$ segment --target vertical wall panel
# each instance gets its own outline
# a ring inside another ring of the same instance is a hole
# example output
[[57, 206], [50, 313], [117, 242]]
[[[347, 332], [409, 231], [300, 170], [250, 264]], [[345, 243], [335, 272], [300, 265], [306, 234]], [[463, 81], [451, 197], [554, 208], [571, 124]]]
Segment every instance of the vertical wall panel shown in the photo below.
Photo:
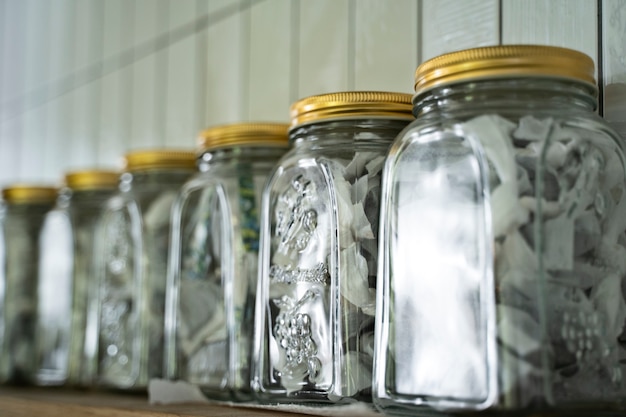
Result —
[[112, 71], [100, 80], [101, 90], [100, 139], [92, 145], [97, 147], [98, 165], [104, 167], [119, 168], [121, 157], [125, 151], [129, 133], [128, 125], [131, 94], [132, 66], [124, 66], [124, 59], [129, 59], [132, 55], [122, 56], [122, 52], [127, 51], [132, 47], [134, 30], [134, 4], [125, 0], [107, 0], [104, 5], [103, 51], [102, 56], [106, 63], [120, 69]]
[[[129, 139], [129, 149], [138, 149], [159, 146], [158, 138], [154, 136], [157, 123], [155, 119], [155, 85], [157, 57], [155, 44], [148, 44], [159, 34], [164, 32], [165, 28], [158, 28], [158, 10], [161, 5], [161, 1], [147, 0], [134, 0], [136, 4], [134, 19], [134, 27], [135, 31], [133, 45], [140, 49], [136, 52], [138, 56], [133, 66], [133, 94], [131, 111], [132, 125], [131, 135]], [[144, 57], [143, 51], [147, 52]]]
[[[16, 142], [9, 139], [8, 131], [6, 128], [9, 122], [5, 122], [5, 108], [4, 103], [8, 98], [5, 94], [5, 74], [7, 71], [7, 64], [1, 64], [7, 62], [9, 58], [8, 50], [10, 46], [6, 40], [8, 37], [7, 25], [4, 20], [9, 16], [8, 12], [9, 6], [7, 0], [0, 0], [0, 187], [11, 179], [7, 178], [10, 172], [8, 168], [12, 168], [9, 164], [11, 160], [15, 157], [16, 151]], [[0, 300], [2, 296], [0, 289]], [[0, 283], [0, 288], [3, 286]]]
[[290, 21], [292, 2], [286, 2], [282, 0], [267, 0], [251, 8], [250, 49], [250, 79], [249, 83], [250, 93], [249, 116], [251, 120], [268, 121], [287, 121], [289, 117], [290, 98], [289, 94], [290, 70], [290, 58], [291, 44], [294, 40], [290, 36]]
[[[0, 60], [5, 58], [4, 54], [5, 54], [6, 47], [3, 41], [1, 41], [5, 38], [4, 27], [6, 26], [4, 20], [7, 15], [8, 4], [8, 0], [0, 0]], [[2, 89], [2, 85], [4, 69], [4, 65], [0, 65], [0, 111], [2, 110], [2, 104], [4, 100], [4, 93]], [[0, 112], [0, 117], [2, 115]]]
[[76, 0], [60, 0], [51, 8], [49, 17], [50, 21], [49, 54], [48, 76], [50, 100], [44, 105], [47, 109], [47, 125], [46, 138], [41, 149], [45, 157], [43, 168], [45, 176], [57, 181], [60, 174], [59, 166], [67, 162], [70, 154], [68, 151], [73, 142], [72, 132], [73, 134], [74, 109], [73, 104], [74, 96], [72, 92], [68, 92], [70, 87], [71, 74], [75, 71], [74, 63], [75, 51], [75, 38]]
[[[93, 115], [92, 83], [77, 85], [68, 93], [68, 97], [62, 97], [61, 104], [69, 98], [69, 106], [63, 106], [69, 113], [67, 120], [71, 123], [68, 130], [59, 132], [52, 142], [58, 148], [59, 143], [67, 144], [61, 148], [65, 157], [57, 160], [52, 168], [56, 171], [61, 163], [71, 169], [76, 169], [81, 162], [85, 166], [91, 165], [95, 157], [87, 146], [97, 140], [90, 136], [90, 127]], [[94, 34], [91, 20], [94, 3], [76, 0], [73, 5], [73, 33], [68, 46], [71, 50], [72, 68], [65, 75], [76, 75], [80, 70], [85, 68], [89, 65], [91, 58], [91, 39]], [[73, 77], [74, 82], [79, 81]]]
[[45, 84], [49, 78], [49, 46], [50, 44], [49, 35], [51, 28], [49, 17], [51, 10], [50, 2], [46, 0], [23, 0], [26, 7], [26, 19], [25, 26], [27, 42], [24, 51], [28, 64], [24, 69], [25, 84], [24, 82], [22, 93], [31, 91]]
[[[185, 147], [195, 147], [194, 108], [195, 104], [194, 97], [194, 74], [195, 36], [191, 36], [183, 40], [172, 44], [169, 49], [168, 58], [168, 68], [167, 119], [165, 137], [166, 146]], [[169, 30], [174, 30], [192, 22], [196, 19], [196, 0], [183, 0], [175, 3], [170, 2]]]
[[19, 179], [23, 181], [43, 181], [45, 177], [42, 169], [45, 157], [43, 152], [35, 152], [27, 150], [41, 149], [46, 138], [46, 129], [45, 110], [41, 107], [33, 107], [31, 102], [26, 99], [28, 92], [43, 84], [47, 74], [45, 72], [48, 66], [48, 41], [46, 36], [49, 27], [48, 18], [49, 7], [39, 0], [30, 0], [25, 2], [25, 24], [22, 30], [26, 31], [25, 35], [23, 80], [22, 89], [18, 92], [22, 97], [22, 113], [18, 116], [21, 120], [22, 125], [20, 142], [21, 148], [19, 163]]
[[413, 0], [396, 0], [392, 2], [382, 2], [378, 0], [361, 0], [356, 2], [356, 36], [355, 73], [355, 90], [379, 90], [405, 92], [412, 92], [413, 80], [413, 74], [418, 62], [418, 3]]
[[457, 50], [481, 46], [496, 45], [500, 43], [499, 6], [499, 0], [421, 0], [422, 4], [421, 16], [422, 58], [426, 60], [441, 54]]
[[[240, 20], [237, 13], [210, 25], [208, 29], [207, 90], [207, 124], [212, 125], [235, 122], [239, 121], [241, 113], [241, 78], [240, 67], [241, 59]], [[225, 8], [238, 7], [238, 2], [234, 0], [219, 0], [209, 2], [209, 14], [213, 13]]]
[[21, 102], [12, 99], [19, 95], [21, 91], [23, 74], [25, 39], [24, 27], [26, 18], [26, 5], [22, 2], [7, 1], [3, 5], [3, 14], [0, 23], [0, 39], [2, 55], [0, 62], [2, 66], [0, 81], [0, 175], [1, 186], [16, 180], [19, 173], [19, 162], [21, 151], [21, 129], [22, 123], [21, 118], [13, 115], [21, 111]]
[[154, 83], [152, 87], [154, 94], [154, 99], [151, 104], [154, 123], [152, 127], [152, 146], [162, 147], [166, 145], [168, 121], [169, 97], [169, 65], [170, 43], [171, 39], [170, 30], [170, 8], [171, 2], [167, 0], [152, 0], [157, 3], [155, 36], [158, 40], [154, 54]]
[[250, 28], [251, 22], [251, 16], [250, 7], [253, 3], [252, 0], [240, 0], [239, 7], [239, 29], [240, 33], [239, 44], [239, 52], [240, 56], [239, 71], [240, 86], [239, 95], [240, 104], [239, 107], [239, 120], [245, 121], [250, 119], [250, 81], [251, 45], [251, 32]]
[[603, 71], [604, 115], [622, 135], [626, 139], [626, 3], [622, 0], [602, 0], [602, 30], [603, 48], [602, 52], [603, 60]]
[[603, 47], [604, 63], [604, 79], [607, 84], [622, 83], [626, 83], [626, 3], [622, 0], [603, 0], [602, 5], [603, 21], [602, 19], [604, 48]]
[[[66, 170], [91, 168], [96, 164], [98, 147], [92, 145], [100, 141], [101, 109], [101, 94], [102, 86], [100, 78], [91, 81], [87, 80], [70, 93], [73, 95], [73, 129], [71, 133], [71, 146], [64, 151], [69, 158], [58, 162], [63, 165], [58, 167], [59, 175]], [[102, 60], [104, 4], [103, 2], [91, 2], [77, 1], [75, 21], [76, 22], [74, 52], [75, 72], [89, 68]], [[80, 78], [75, 81], [83, 82]]]
[[[28, 21], [27, 10], [28, 12], [28, 3], [24, 1], [9, 1], [5, 3], [4, 18], [0, 29], [3, 35], [0, 40], [3, 44], [3, 48], [4, 54], [2, 63], [3, 69], [3, 75], [2, 84], [0, 90], [3, 100], [3, 104], [13, 104], [8, 102], [9, 100], [19, 96], [23, 93], [24, 85], [24, 79], [27, 30], [26, 26]], [[15, 113], [15, 109], [2, 108], [8, 112]]]
[[0, 122], [0, 187], [5, 186], [19, 179], [19, 157], [21, 150], [19, 144], [19, 136], [21, 128], [21, 122], [17, 117]]
[[512, 0], [502, 0], [502, 44], [509, 44], [519, 43], [524, 44], [542, 44], [560, 46], [578, 50], [591, 56], [595, 60], [597, 56], [597, 16], [596, 1], [584, 0], [526, 0], [522, 1]]
[[75, 62], [75, 55], [74, 48], [76, 24], [75, 19], [77, 11], [75, 0], [55, 0], [54, 3], [46, 2], [50, 4], [47, 17], [49, 21], [48, 31], [46, 34], [49, 50], [49, 65], [47, 69], [47, 77], [48, 85], [52, 87], [59, 87], [63, 78], [69, 75], [79, 67]]
[[[193, 94], [194, 110], [194, 115], [193, 130], [195, 135], [207, 126], [207, 114], [206, 110], [207, 100], [207, 59], [208, 37], [207, 28], [199, 31], [194, 38], [194, 90]], [[200, 18], [208, 15], [209, 6], [207, 0], [196, 0], [196, 17]]]
[[[0, 0], [0, 62], [6, 62], [5, 52], [9, 46], [4, 43], [5, 38], [6, 40], [5, 28], [7, 25], [5, 23], [5, 18], [8, 14], [7, 15], [8, 4], [8, 0]], [[3, 110], [3, 105], [5, 98], [3, 87], [3, 82], [6, 63], [5, 65], [0, 65], [0, 121], [2, 120]]]
[[317, 94], [347, 90], [348, 86], [348, 62], [350, 58], [348, 52], [348, 38], [349, 0], [320, 0], [316, 1], [300, 1], [300, 17], [299, 21], [300, 33], [299, 62], [299, 79], [298, 94], [299, 98]]

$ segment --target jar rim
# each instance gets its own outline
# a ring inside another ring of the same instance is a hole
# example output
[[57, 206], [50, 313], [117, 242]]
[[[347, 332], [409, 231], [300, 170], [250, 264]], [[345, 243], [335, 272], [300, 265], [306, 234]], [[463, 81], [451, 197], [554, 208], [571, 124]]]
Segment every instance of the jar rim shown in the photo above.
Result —
[[426, 61], [417, 67], [415, 74], [415, 82], [414, 87], [416, 95], [420, 95], [434, 88], [463, 82], [489, 79], [525, 77], [529, 76], [564, 79], [580, 82], [592, 87], [594, 95], [598, 93], [594, 73], [595, 69], [593, 60], [587, 55], [579, 51], [567, 48], [543, 45], [501, 45], [466, 49], [441, 55]]
[[289, 125], [285, 123], [263, 122], [242, 122], [237, 123], [221, 125], [208, 128], [200, 132], [197, 142], [201, 152], [218, 148], [233, 146], [288, 146], [288, 131]]
[[58, 188], [53, 186], [29, 184], [15, 184], [2, 189], [2, 197], [7, 203], [16, 204], [39, 203], [51, 203], [55, 201], [58, 195]]
[[116, 188], [119, 182], [120, 172], [112, 170], [87, 169], [89, 170], [72, 171], [65, 174], [65, 185], [72, 190], [92, 190]]
[[124, 171], [131, 172], [142, 170], [157, 169], [195, 169], [196, 165], [196, 154], [194, 151], [177, 149], [170, 149], [164, 148], [162, 149], [138, 150], [127, 153], [124, 157]]
[[290, 107], [291, 123], [290, 130], [315, 122], [348, 119], [379, 118], [413, 120], [412, 94], [405, 93], [378, 91], [347, 91], [309, 96], [293, 103]]

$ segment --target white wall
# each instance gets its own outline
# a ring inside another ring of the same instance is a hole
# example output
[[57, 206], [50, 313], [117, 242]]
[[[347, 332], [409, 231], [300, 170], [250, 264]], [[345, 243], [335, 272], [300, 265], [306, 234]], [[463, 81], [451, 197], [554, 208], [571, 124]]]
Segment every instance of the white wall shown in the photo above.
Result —
[[343, 90], [382, 90], [412, 92], [414, 68], [422, 61], [442, 53], [474, 46], [507, 43], [534, 43], [558, 45], [581, 50], [600, 62], [598, 74], [607, 103], [603, 111], [618, 126], [626, 126], [626, 2], [622, 0], [0, 0], [0, 186], [19, 181], [59, 182], [67, 170], [98, 166], [119, 167], [119, 159], [126, 150], [156, 146], [194, 147], [196, 132], [211, 125], [248, 120], [288, 121], [288, 106], [299, 98], [313, 94]]

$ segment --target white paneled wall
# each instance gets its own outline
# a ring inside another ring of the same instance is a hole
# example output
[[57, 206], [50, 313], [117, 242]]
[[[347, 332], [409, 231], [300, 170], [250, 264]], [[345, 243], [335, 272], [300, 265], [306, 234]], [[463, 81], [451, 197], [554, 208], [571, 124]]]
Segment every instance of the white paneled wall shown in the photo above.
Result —
[[353, 75], [349, 74], [349, 84], [350, 89], [363, 90], [381, 90], [412, 93], [413, 89], [413, 75], [419, 62], [420, 48], [418, 41], [419, 32], [418, 17], [418, 2], [414, 0], [394, 0], [390, 1], [370, 0], [353, 0], [356, 5], [354, 12], [354, 42], [352, 58], [348, 62], [349, 67], [353, 71]]
[[588, 53], [598, 64], [598, 75], [605, 104], [601, 111], [621, 130], [626, 124], [626, 0], [617, 0], [0, 0], [0, 186], [19, 181], [59, 182], [67, 170], [99, 166], [116, 167], [126, 150], [150, 147], [193, 147], [199, 130], [217, 124], [249, 120], [288, 121], [289, 104], [308, 95], [344, 90], [380, 90], [412, 92], [414, 70], [420, 62], [445, 52], [476, 46], [517, 43], [537, 43], [570, 47]]
[[601, 23], [602, 28], [599, 32], [602, 40], [602, 66], [604, 105], [603, 114], [626, 139], [626, 1], [620, 0], [603, 0], [600, 5]]
[[597, 63], [598, 51], [598, 33], [597, 2], [589, 0], [502, 0], [502, 44], [547, 44], [575, 49], [583, 52], [594, 58]]
[[248, 107], [243, 106], [247, 116], [260, 120], [277, 121], [286, 121], [288, 105], [295, 98], [297, 88], [295, 84], [297, 80], [295, 76], [298, 66], [294, 59], [289, 58], [296, 55], [298, 44], [298, 22], [291, 18], [299, 12], [299, 1], [265, 1], [251, 8], [250, 12], [249, 45], [250, 51], [247, 77], [248, 95]]
[[297, 97], [348, 89], [351, 82], [348, 67], [348, 62], [351, 58], [350, 48], [353, 43], [353, 39], [349, 39], [354, 23], [350, 15], [356, 0], [328, 0], [314, 1], [298, 0], [300, 9], [298, 18], [299, 38], [299, 46], [295, 56], [290, 59], [298, 59], [298, 80], [296, 93]]
[[426, 60], [441, 54], [471, 47], [497, 45], [500, 41], [500, 0], [466, 0], [462, 1], [454, 0], [422, 0], [421, 27], [421, 34], [422, 60]]
[[626, 3], [622, 0], [604, 0], [602, 3], [602, 17], [604, 53], [604, 76], [606, 84], [626, 83]]

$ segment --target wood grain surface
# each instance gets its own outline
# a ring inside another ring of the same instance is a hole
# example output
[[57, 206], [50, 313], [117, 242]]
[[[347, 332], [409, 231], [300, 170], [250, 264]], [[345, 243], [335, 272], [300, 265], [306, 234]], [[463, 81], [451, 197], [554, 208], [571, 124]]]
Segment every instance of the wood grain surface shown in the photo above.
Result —
[[224, 405], [200, 404], [149, 405], [146, 395], [59, 389], [29, 388], [14, 388], [0, 387], [0, 417], [31, 417], [35, 416], [58, 417], [195, 417], [211, 416], [216, 417], [227, 417], [236, 416], [247, 417], [294, 416], [294, 414], [271, 410], [254, 409]]

